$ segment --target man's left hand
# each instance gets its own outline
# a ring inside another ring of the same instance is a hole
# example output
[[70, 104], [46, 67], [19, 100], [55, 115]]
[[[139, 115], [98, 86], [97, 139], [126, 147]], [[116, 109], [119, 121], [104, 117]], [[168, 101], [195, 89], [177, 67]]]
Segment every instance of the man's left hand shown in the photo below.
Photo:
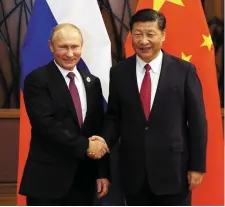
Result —
[[189, 190], [193, 190], [195, 188], [199, 185], [201, 184], [203, 177], [203, 173], [199, 172], [191, 171], [189, 171], [187, 177], [188, 175], [189, 189]]
[[97, 192], [98, 198], [102, 198], [104, 196], [108, 193], [109, 184], [109, 180], [105, 178], [99, 178], [101, 179], [97, 179], [96, 184], [97, 182]]

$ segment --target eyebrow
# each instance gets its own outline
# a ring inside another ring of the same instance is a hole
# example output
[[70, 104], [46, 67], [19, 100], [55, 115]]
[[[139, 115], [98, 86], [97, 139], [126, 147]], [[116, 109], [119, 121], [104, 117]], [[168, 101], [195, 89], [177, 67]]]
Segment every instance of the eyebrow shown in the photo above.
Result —
[[78, 44], [69, 44], [63, 43], [65, 44], [58, 44], [58, 46], [81, 46]]
[[139, 29], [135, 29], [137, 30], [134, 30], [134, 32], [141, 32], [143, 31]]
[[[133, 32], [144, 32], [140, 29], [137, 29]], [[146, 31], [148, 32], [156, 32], [154, 30], [150, 29], [148, 30]]]

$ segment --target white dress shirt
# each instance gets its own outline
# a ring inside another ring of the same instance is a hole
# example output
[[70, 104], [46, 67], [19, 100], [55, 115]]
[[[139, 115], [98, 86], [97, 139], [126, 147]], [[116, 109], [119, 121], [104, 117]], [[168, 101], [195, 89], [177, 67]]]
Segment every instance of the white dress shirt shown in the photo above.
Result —
[[74, 77], [76, 87], [77, 87], [81, 103], [82, 113], [83, 122], [84, 120], [86, 115], [87, 109], [87, 107], [86, 92], [82, 77], [81, 76], [76, 67], [76, 65], [72, 71], [66, 70], [61, 67], [54, 61], [59, 70], [64, 78], [66, 83], [69, 89], [69, 84], [70, 80], [67, 76], [69, 72], [73, 72], [75, 75], [75, 79]]
[[154, 59], [151, 62], [147, 63], [141, 59], [136, 54], [136, 71], [137, 81], [139, 92], [140, 92], [141, 87], [143, 79], [144, 79], [145, 71], [146, 71], [144, 67], [148, 63], [151, 67], [150, 73], [151, 81], [151, 100], [150, 109], [151, 109], [153, 104], [157, 88], [160, 75], [162, 63], [163, 54], [161, 50], [160, 49], [159, 55]]

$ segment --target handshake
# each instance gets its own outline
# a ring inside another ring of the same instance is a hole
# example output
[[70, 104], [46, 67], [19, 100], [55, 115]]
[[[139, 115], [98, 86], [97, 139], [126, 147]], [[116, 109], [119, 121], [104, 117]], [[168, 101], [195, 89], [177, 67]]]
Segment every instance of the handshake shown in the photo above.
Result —
[[105, 141], [102, 137], [97, 136], [93, 136], [89, 138], [89, 147], [87, 151], [88, 158], [89, 157], [93, 159], [98, 159], [102, 158], [105, 154], [110, 152], [108, 147]]

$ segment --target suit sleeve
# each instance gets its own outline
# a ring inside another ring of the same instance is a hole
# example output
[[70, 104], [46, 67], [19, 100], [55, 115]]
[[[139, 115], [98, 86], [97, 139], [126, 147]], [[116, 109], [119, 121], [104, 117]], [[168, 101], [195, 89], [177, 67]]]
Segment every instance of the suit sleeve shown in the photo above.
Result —
[[[98, 89], [97, 96], [99, 97], [95, 105], [96, 116], [98, 116], [98, 118], [99, 122], [97, 123], [98, 122], [92, 123], [96, 125], [95, 129], [98, 131], [99, 133], [102, 126], [102, 123], [104, 115], [104, 101], [103, 97], [101, 84], [99, 78], [97, 78], [96, 85], [97, 85], [96, 88]], [[97, 161], [98, 169], [97, 178], [106, 178], [110, 180], [110, 155], [108, 154], [107, 153], [104, 157]], [[99, 135], [98, 133], [96, 134]]]
[[99, 160], [98, 161], [98, 173], [97, 178], [108, 178], [106, 179], [111, 180], [110, 164], [110, 156], [111, 155], [107, 154]]
[[89, 143], [88, 139], [80, 135], [70, 131], [68, 129], [64, 124], [64, 122], [56, 119], [55, 117], [51, 99], [50, 96], [47, 85], [47, 81], [46, 81], [37, 74], [32, 73], [25, 78], [24, 89], [24, 99], [26, 108], [30, 121], [32, 128], [37, 131], [41, 139], [45, 139], [60, 145], [66, 152], [70, 154], [75, 158], [82, 158], [85, 156]]
[[117, 141], [120, 135], [120, 117], [119, 100], [117, 88], [117, 83], [116, 76], [115, 72], [113, 68], [111, 68], [110, 73], [109, 95], [108, 102], [108, 106], [107, 110], [103, 124], [103, 129], [102, 127], [101, 135], [106, 141], [110, 149], [112, 148]]
[[189, 152], [189, 171], [206, 172], [206, 157], [207, 135], [207, 123], [206, 119], [202, 88], [200, 81], [197, 75], [195, 67], [192, 64], [188, 73], [186, 81], [186, 100], [188, 128], [188, 132], [189, 138], [188, 136]]

